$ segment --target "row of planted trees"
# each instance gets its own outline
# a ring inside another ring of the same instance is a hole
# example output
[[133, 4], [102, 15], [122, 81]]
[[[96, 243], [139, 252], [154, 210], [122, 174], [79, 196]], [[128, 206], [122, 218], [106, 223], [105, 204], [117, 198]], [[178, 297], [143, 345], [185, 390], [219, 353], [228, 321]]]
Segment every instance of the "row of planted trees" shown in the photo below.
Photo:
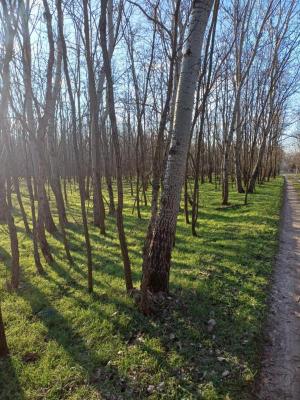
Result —
[[[136, 1], [126, 0], [78, 0], [70, 2], [59, 0], [45, 0], [41, 2], [1, 0], [0, 57], [0, 221], [8, 227], [11, 246], [11, 288], [18, 289], [20, 276], [18, 241], [12, 206], [12, 192], [15, 192], [26, 232], [32, 239], [37, 274], [43, 274], [44, 266], [41, 257], [50, 265], [53, 259], [45, 231], [54, 234], [59, 228], [68, 262], [73, 263], [66, 227], [68, 223], [67, 205], [68, 201], [67, 182], [73, 179], [79, 192], [86, 253], [88, 290], [93, 292], [93, 264], [86, 205], [87, 199], [92, 198], [93, 210], [93, 224], [99, 228], [99, 235], [105, 235], [107, 212], [115, 217], [123, 263], [126, 288], [129, 293], [133, 290], [131, 267], [123, 221], [123, 182], [129, 183], [136, 215], [141, 218], [141, 205], [150, 205], [150, 216], [144, 244], [140, 307], [145, 314], [151, 312], [150, 296], [158, 292], [168, 292], [170, 264], [182, 188], [186, 221], [191, 227], [191, 233], [196, 237], [202, 183], [208, 181], [221, 191], [220, 203], [229, 205], [229, 189], [232, 184], [239, 193], [253, 193], [257, 184], [278, 175], [282, 152], [281, 144], [289, 101], [297, 89], [298, 77], [297, 61], [299, 40], [297, 21], [299, 10], [296, 0], [234, 0], [228, 1], [196, 0]], [[50, 186], [54, 196], [58, 215], [58, 226], [54, 223], [45, 186]], [[27, 216], [22, 199], [24, 189], [29, 193], [31, 216]], [[102, 196], [105, 188], [109, 198]]]

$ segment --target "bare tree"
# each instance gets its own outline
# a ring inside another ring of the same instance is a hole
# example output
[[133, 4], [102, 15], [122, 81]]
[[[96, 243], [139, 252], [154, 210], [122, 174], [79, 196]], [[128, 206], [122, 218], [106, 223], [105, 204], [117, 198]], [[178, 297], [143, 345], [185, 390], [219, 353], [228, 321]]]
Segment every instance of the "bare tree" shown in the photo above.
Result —
[[123, 193], [122, 170], [121, 157], [117, 123], [115, 110], [115, 106], [113, 84], [111, 68], [111, 63], [107, 49], [106, 34], [106, 17], [108, 2], [108, 0], [101, 0], [101, 8], [100, 31], [100, 39], [103, 56], [104, 69], [107, 83], [107, 94], [108, 108], [111, 126], [113, 143], [116, 161], [117, 186], [118, 194], [118, 201], [116, 213], [117, 224], [119, 239], [123, 261], [125, 280], [127, 292], [130, 292], [133, 288], [132, 280], [130, 259], [129, 259], [127, 243], [125, 234], [123, 216]]
[[[8, 112], [10, 85], [10, 65], [13, 55], [14, 40], [16, 33], [16, 29], [17, 21], [14, 21], [12, 15], [15, 10], [13, 9], [8, 10], [9, 5], [5, 0], [1, 0], [1, 4], [3, 11], [3, 17], [5, 30], [4, 49], [4, 58], [1, 67], [3, 85], [2, 86], [0, 101], [0, 139], [2, 142], [5, 155], [1, 154], [5, 158], [4, 162], [1, 166], [1, 174], [6, 171], [6, 191], [4, 183], [3, 188], [3, 202], [2, 207], [4, 207], [4, 213], [8, 227], [10, 240], [11, 254], [11, 282], [10, 284], [13, 289], [18, 289], [20, 277], [19, 252], [19, 248], [17, 232], [14, 220], [12, 208], [11, 189], [11, 181], [9, 172], [13, 167], [13, 157], [9, 134], [9, 130], [10, 126]], [[5, 175], [0, 181], [5, 182]], [[18, 9], [17, 10], [17, 17], [18, 15]]]
[[56, 0], [56, 5], [58, 17], [58, 25], [59, 35], [62, 45], [62, 51], [64, 70], [67, 86], [69, 98], [71, 105], [72, 129], [72, 133], [73, 143], [75, 155], [75, 161], [77, 170], [79, 187], [80, 198], [81, 206], [81, 212], [84, 232], [86, 249], [87, 258], [88, 280], [88, 288], [89, 292], [93, 292], [93, 284], [92, 261], [92, 253], [89, 233], [86, 213], [85, 200], [85, 193], [84, 178], [82, 170], [82, 162], [78, 148], [77, 129], [76, 110], [74, 98], [71, 83], [68, 66], [67, 50], [64, 36], [63, 25], [63, 21], [62, 4], [61, 0]]
[[200, 66], [200, 52], [205, 31], [213, 1], [193, 1], [190, 24], [182, 64], [177, 95], [174, 129], [167, 165], [164, 181], [164, 187], [161, 198], [161, 207], [154, 226], [151, 240], [143, 261], [142, 294], [142, 301], [141, 305], [142, 309], [145, 313], [149, 313], [148, 295], [148, 291], [155, 293], [160, 292], [168, 292], [169, 288], [169, 277], [171, 254], [175, 234], [177, 215], [179, 210], [180, 196], [184, 178], [186, 159], [188, 150], [190, 129], [191, 125], [195, 90], [197, 78]]

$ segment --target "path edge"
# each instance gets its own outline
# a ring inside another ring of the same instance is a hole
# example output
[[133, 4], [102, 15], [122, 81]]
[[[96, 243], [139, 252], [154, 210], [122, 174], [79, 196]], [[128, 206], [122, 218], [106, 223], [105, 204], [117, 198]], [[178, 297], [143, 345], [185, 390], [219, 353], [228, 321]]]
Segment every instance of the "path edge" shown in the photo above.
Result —
[[280, 248], [280, 239], [283, 231], [284, 217], [284, 209], [286, 204], [287, 198], [287, 182], [286, 175], [282, 175], [283, 179], [283, 183], [281, 191], [280, 200], [279, 219], [277, 224], [278, 228], [276, 237], [277, 245], [276, 253], [275, 253], [273, 261], [273, 266], [269, 281], [266, 290], [267, 290], [266, 303], [266, 317], [263, 326], [261, 334], [260, 351], [256, 376], [252, 386], [251, 395], [250, 400], [262, 400], [259, 394], [261, 386], [262, 362], [266, 353], [266, 345], [268, 341], [268, 334], [270, 323], [270, 314], [272, 298], [272, 290], [274, 286], [275, 282], [275, 277], [278, 267], [279, 269], [278, 256]]

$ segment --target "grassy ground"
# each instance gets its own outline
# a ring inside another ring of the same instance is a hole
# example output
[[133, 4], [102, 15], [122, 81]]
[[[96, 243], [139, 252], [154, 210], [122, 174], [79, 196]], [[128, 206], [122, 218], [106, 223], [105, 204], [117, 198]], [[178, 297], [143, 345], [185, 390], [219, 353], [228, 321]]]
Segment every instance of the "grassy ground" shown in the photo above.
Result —
[[[113, 217], [107, 220], [107, 237], [100, 237], [97, 229], [91, 227], [94, 261], [95, 294], [89, 295], [86, 290], [86, 270], [82, 231], [80, 224], [79, 199], [70, 189], [68, 213], [70, 222], [68, 229], [72, 252], [76, 262], [72, 269], [67, 265], [60, 237], [49, 238], [55, 258], [53, 265], [45, 267], [48, 274], [44, 277], [35, 276], [31, 242], [25, 234], [19, 215], [16, 210], [21, 255], [22, 277], [21, 289], [16, 293], [2, 292], [2, 304], [8, 342], [11, 352], [10, 359], [0, 362], [0, 400], [12, 400], [63, 399], [73, 400], [116, 399], [206, 399], [246, 400], [250, 398], [251, 386], [259, 368], [259, 357], [262, 341], [262, 325], [265, 318], [267, 289], [277, 245], [278, 220], [281, 201], [282, 179], [278, 179], [258, 188], [256, 194], [250, 196], [248, 206], [243, 206], [243, 195], [231, 193], [232, 208], [219, 208], [220, 194], [211, 184], [201, 185], [201, 210], [199, 222], [199, 238], [192, 238], [189, 226], [185, 225], [183, 215], [179, 217], [176, 244], [173, 257], [171, 280], [172, 300], [160, 317], [146, 318], [138, 312], [132, 300], [125, 295], [122, 268]], [[135, 286], [139, 285], [141, 262], [141, 249], [147, 223], [147, 210], [144, 206], [142, 222], [132, 212], [132, 201], [126, 193], [126, 230], [133, 267]], [[10, 255], [6, 227], [0, 226], [0, 270], [1, 288], [9, 274]], [[211, 319], [216, 320], [216, 327], [209, 333], [207, 322]], [[28, 210], [28, 198], [25, 193], [24, 199]]]
[[290, 174], [289, 177], [289, 179], [292, 183], [298, 194], [300, 194], [300, 174]]

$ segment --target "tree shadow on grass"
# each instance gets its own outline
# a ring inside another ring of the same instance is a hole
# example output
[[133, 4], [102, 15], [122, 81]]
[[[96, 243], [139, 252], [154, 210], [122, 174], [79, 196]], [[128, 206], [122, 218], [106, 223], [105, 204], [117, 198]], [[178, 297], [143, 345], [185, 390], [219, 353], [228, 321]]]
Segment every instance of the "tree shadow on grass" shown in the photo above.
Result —
[[[97, 267], [95, 272], [96, 292], [94, 296], [82, 296], [84, 287], [77, 277], [85, 278], [85, 270], [78, 265], [69, 269], [57, 263], [52, 266], [55, 277], [51, 274], [45, 278], [58, 286], [58, 297], [49, 297], [37, 286], [30, 286], [21, 294], [31, 305], [33, 316], [41, 321], [47, 329], [47, 340], [53, 340], [70, 356], [72, 365], [78, 365], [83, 369], [86, 381], [91, 387], [96, 388], [103, 397], [110, 399], [116, 394], [125, 399], [139, 399], [148, 397], [147, 386], [155, 375], [161, 374], [161, 380], [172, 378], [176, 386], [177, 398], [200, 398], [199, 384], [213, 384], [217, 398], [224, 398], [229, 393], [232, 399], [242, 399], [236, 389], [247, 386], [243, 373], [248, 369], [255, 372], [257, 364], [258, 331], [260, 327], [260, 318], [257, 314], [263, 301], [262, 287], [257, 281], [249, 288], [252, 275], [261, 278], [268, 277], [269, 268], [259, 270], [263, 263], [271, 263], [270, 259], [264, 255], [246, 270], [238, 271], [230, 269], [232, 264], [239, 264], [243, 269], [247, 262], [238, 256], [250, 250], [255, 238], [245, 236], [235, 245], [236, 236], [234, 231], [240, 222], [262, 224], [261, 216], [247, 215], [242, 208], [238, 210], [233, 209], [219, 212], [212, 208], [201, 212], [200, 218], [211, 220], [219, 225], [209, 233], [211, 226], [200, 230], [200, 238], [193, 244], [190, 238], [190, 227], [180, 227], [176, 244], [177, 251], [182, 251], [187, 256], [198, 257], [197, 265], [189, 265], [190, 273], [182, 270], [182, 262], [174, 260], [172, 265], [171, 300], [162, 306], [162, 315], [147, 318], [140, 314], [133, 304], [125, 298], [124, 290], [114, 288], [106, 288], [101, 281], [104, 275], [111, 280], [122, 277], [122, 267], [111, 257], [117, 255], [117, 243], [113, 235], [109, 240], [107, 254], [97, 254]], [[117, 348], [109, 354], [100, 355], [97, 344], [89, 344], [77, 321], [77, 313], [82, 309], [90, 309], [94, 320], [85, 319], [80, 322], [92, 330], [96, 320], [111, 325], [111, 333], [101, 337], [101, 331], [95, 333], [97, 341], [113, 341]], [[126, 216], [126, 227], [134, 230], [140, 235], [146, 227], [136, 222], [136, 216]], [[72, 319], [60, 308], [59, 300], [65, 297], [73, 304]], [[249, 302], [249, 296], [257, 297], [253, 290], [254, 285], [258, 285], [258, 304]], [[213, 317], [217, 322], [216, 328], [209, 333], [207, 323]], [[170, 386], [161, 391], [161, 395], [170, 396]], [[230, 370], [230, 377], [222, 379], [224, 369]], [[264, 219], [264, 223], [274, 225], [274, 218]], [[63, 398], [68, 394], [61, 389], [56, 395]], [[260, 236], [262, 244], [266, 243], [268, 234]], [[206, 256], [208, 261], [204, 268], [200, 258]], [[151, 359], [155, 366], [146, 366], [147, 359]], [[197, 252], [197, 245], [205, 247], [205, 251]], [[250, 253], [250, 261], [254, 262], [257, 255]], [[199, 279], [198, 270], [208, 274]], [[131, 354], [136, 352], [141, 358], [130, 358]], [[94, 242], [103, 240], [94, 233]], [[246, 247], [240, 247], [245, 240], [249, 240]], [[78, 263], [84, 260], [84, 255], [79, 255]], [[122, 363], [131, 363], [127, 368], [122, 368]], [[227, 360], [220, 362], [216, 358], [221, 356]], [[124, 354], [117, 355], [118, 348]], [[135, 373], [138, 380], [132, 379]], [[243, 214], [237, 216], [236, 211]]]
[[[2, 262], [5, 266], [6, 268], [6, 272], [11, 270], [11, 256], [4, 247], [0, 246], [0, 262]], [[8, 274], [7, 277], [8, 279]]]
[[[107, 366], [108, 359], [106, 359], [94, 352], [92, 347], [88, 345], [77, 327], [73, 325], [72, 321], [63, 316], [46, 295], [38, 288], [26, 281], [26, 290], [19, 294], [31, 305], [33, 318], [42, 322], [47, 329], [47, 333], [44, 339], [46, 342], [55, 341], [71, 358], [72, 366], [77, 365], [81, 367], [84, 376], [78, 382], [79, 387], [84, 381], [96, 389], [103, 398], [111, 398], [116, 394], [125, 394], [129, 396], [134, 393], [138, 393], [140, 388], [133, 382], [120, 375], [118, 369], [111, 365]], [[73, 294], [66, 292], [65, 296], [73, 297], [79, 308], [89, 307], [96, 301], [100, 303], [103, 298], [96, 295], [91, 295], [91, 303], [76, 299]], [[57, 392], [52, 394], [64, 398], [68, 390], [68, 383], [62, 388], [56, 388]]]
[[[10, 353], [8, 356], [0, 360], [0, 400], [10, 400], [12, 399], [17, 400], [21, 400], [25, 399], [23, 390], [19, 380], [16, 365], [16, 361]], [[6, 271], [10, 271], [11, 267], [11, 256], [1, 245], [0, 250], [0, 262], [3, 262], [6, 267]], [[6, 275], [6, 280], [9, 281], [10, 277], [9, 275]], [[9, 338], [7, 337], [9, 348]], [[4, 323], [6, 326], [5, 320], [4, 316]]]
[[24, 400], [25, 398], [24, 392], [19, 380], [18, 373], [15, 365], [15, 361], [10, 355], [4, 359], [0, 359], [0, 396], [1, 400]]
[[[240, 243], [234, 243], [236, 225], [246, 222], [275, 226], [276, 218], [266, 217], [247, 215], [248, 208], [239, 216], [234, 211], [242, 212], [238, 207], [217, 212], [201, 211], [201, 216], [216, 222], [224, 223], [224, 229], [217, 228], [218, 232], [213, 231], [209, 234], [202, 232], [199, 238], [205, 236], [205, 241], [200, 245], [205, 246], [208, 255], [214, 252], [217, 257], [212, 261], [216, 268], [194, 289], [185, 287], [183, 283], [171, 283], [172, 290], [181, 300], [165, 314], [158, 318], [146, 319], [111, 295], [99, 297], [101, 303], [115, 304], [119, 313], [128, 316], [128, 325], [121, 324], [117, 317], [110, 319], [114, 327], [114, 333], [120, 335], [124, 347], [138, 346], [142, 351], [154, 359], [169, 376], [175, 376], [177, 384], [195, 396], [200, 394], [195, 390], [199, 382], [214, 382], [217, 395], [224, 395], [221, 375], [225, 368], [230, 368], [231, 380], [236, 382], [237, 386], [245, 385], [243, 374], [248, 367], [252, 372], [256, 369], [256, 354], [253, 349], [259, 347], [258, 336], [260, 325], [258, 313], [262, 313], [260, 307], [253, 307], [249, 302], [249, 297], [263, 296], [263, 285], [255, 291], [246, 285], [253, 275], [259, 277], [268, 277], [270, 269], [260, 269], [261, 264], [257, 263], [254, 268], [250, 266], [246, 271], [234, 271], [224, 264], [238, 264], [246, 262], [238, 258], [241, 252], [249, 254], [250, 260], [271, 263], [269, 256], [251, 253], [252, 240], [258, 239], [249, 235], [246, 247], [241, 250], [241, 244], [247, 237], [243, 237]], [[189, 241], [189, 226], [178, 230], [179, 238], [176, 243], [176, 248], [188, 253], [195, 254], [195, 249], [191, 248]], [[181, 264], [173, 260], [172, 272], [175, 278], [190, 280], [191, 286], [198, 277], [184, 274], [180, 277]], [[207, 332], [207, 321], [212, 317], [216, 318], [218, 326], [214, 334]], [[180, 358], [180, 367], [170, 361], [170, 353]], [[148, 342], [156, 338], [160, 343], [161, 351], [159, 351]], [[227, 358], [226, 365], [217, 362], [216, 357], [224, 354]], [[269, 233], [260, 234], [260, 240], [268, 245]], [[128, 226], [135, 227], [135, 217], [127, 217]], [[113, 265], [107, 272], [115, 277], [118, 273]], [[204, 372], [211, 368], [215, 373], [204, 378]], [[139, 341], [140, 336], [146, 336], [145, 340]], [[227, 243], [214, 243], [225, 239]], [[217, 286], [222, 281], [222, 288]], [[256, 281], [252, 284], [260, 286]], [[102, 316], [109, 319], [110, 315]], [[206, 346], [200, 346], [203, 341]]]

